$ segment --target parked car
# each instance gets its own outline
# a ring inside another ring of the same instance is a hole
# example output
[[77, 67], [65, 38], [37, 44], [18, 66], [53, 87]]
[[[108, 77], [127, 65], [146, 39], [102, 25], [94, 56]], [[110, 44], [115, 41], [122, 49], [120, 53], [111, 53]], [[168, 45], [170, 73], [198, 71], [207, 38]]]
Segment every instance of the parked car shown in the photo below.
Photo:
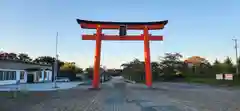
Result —
[[57, 77], [56, 82], [69, 82], [71, 80], [69, 78], [63, 77]]

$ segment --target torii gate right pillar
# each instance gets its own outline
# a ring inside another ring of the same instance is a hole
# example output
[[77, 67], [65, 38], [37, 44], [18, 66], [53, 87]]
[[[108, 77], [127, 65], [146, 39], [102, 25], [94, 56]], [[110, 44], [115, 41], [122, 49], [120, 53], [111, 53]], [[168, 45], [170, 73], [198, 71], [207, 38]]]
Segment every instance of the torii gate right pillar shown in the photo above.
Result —
[[146, 78], [145, 76], [146, 80], [146, 84], [148, 87], [152, 87], [152, 78], [151, 65], [150, 54], [149, 39], [148, 28], [146, 25], [143, 32], [144, 38], [144, 52], [145, 66], [145, 70], [146, 72], [145, 71]]

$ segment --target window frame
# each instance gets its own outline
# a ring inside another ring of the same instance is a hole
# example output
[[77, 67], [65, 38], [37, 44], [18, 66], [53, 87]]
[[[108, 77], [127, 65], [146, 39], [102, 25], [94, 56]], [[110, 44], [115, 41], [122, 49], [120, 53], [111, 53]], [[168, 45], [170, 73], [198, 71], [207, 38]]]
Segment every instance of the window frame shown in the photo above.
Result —
[[25, 78], [25, 71], [20, 71], [20, 80], [24, 80]]
[[0, 70], [0, 81], [3, 81], [4, 79], [4, 71]]
[[13, 80], [17, 80], [17, 73], [18, 71], [22, 71], [23, 70], [19, 70], [5, 69], [0, 69], [0, 77], [1, 75], [0, 81], [4, 81]]

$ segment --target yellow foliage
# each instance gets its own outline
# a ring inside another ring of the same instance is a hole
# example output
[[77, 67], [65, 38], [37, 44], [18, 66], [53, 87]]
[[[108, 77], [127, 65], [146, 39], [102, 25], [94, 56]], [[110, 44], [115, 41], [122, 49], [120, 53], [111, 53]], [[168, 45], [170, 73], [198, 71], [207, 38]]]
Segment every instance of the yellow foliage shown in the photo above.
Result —
[[202, 63], [208, 63], [208, 61], [206, 59], [199, 56], [193, 56], [189, 58], [184, 61], [186, 63], [190, 63], [194, 65], [198, 65]]

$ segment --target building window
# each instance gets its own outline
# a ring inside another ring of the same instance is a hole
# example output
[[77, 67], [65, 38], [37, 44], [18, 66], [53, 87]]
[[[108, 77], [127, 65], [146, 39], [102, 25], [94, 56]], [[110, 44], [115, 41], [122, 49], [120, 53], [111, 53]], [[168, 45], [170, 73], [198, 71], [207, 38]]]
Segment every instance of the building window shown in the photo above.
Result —
[[13, 78], [11, 79], [16, 80], [16, 71], [12, 71]]
[[16, 80], [16, 71], [0, 71], [0, 80]]
[[11, 71], [5, 71], [5, 80], [12, 80], [10, 79], [11, 77]]
[[7, 75], [6, 71], [2, 71], [3, 73], [3, 79], [1, 80], [6, 80], [7, 76]]
[[12, 80], [11, 77], [12, 79], [12, 75], [11, 71], [7, 71], [6, 74], [6, 78], [7, 76], [6, 80]]
[[37, 81], [42, 78], [42, 74], [41, 71], [36, 71], [36, 75], [37, 79], [36, 77]]
[[8, 71], [9, 78], [7, 79], [10, 80], [16, 80], [16, 71]]
[[3, 80], [4, 80], [4, 72], [2, 71], [0, 71], [0, 81]]
[[24, 79], [25, 71], [21, 71], [20, 74], [20, 78], [21, 80]]
[[4, 80], [16, 80], [16, 71], [4, 71]]

